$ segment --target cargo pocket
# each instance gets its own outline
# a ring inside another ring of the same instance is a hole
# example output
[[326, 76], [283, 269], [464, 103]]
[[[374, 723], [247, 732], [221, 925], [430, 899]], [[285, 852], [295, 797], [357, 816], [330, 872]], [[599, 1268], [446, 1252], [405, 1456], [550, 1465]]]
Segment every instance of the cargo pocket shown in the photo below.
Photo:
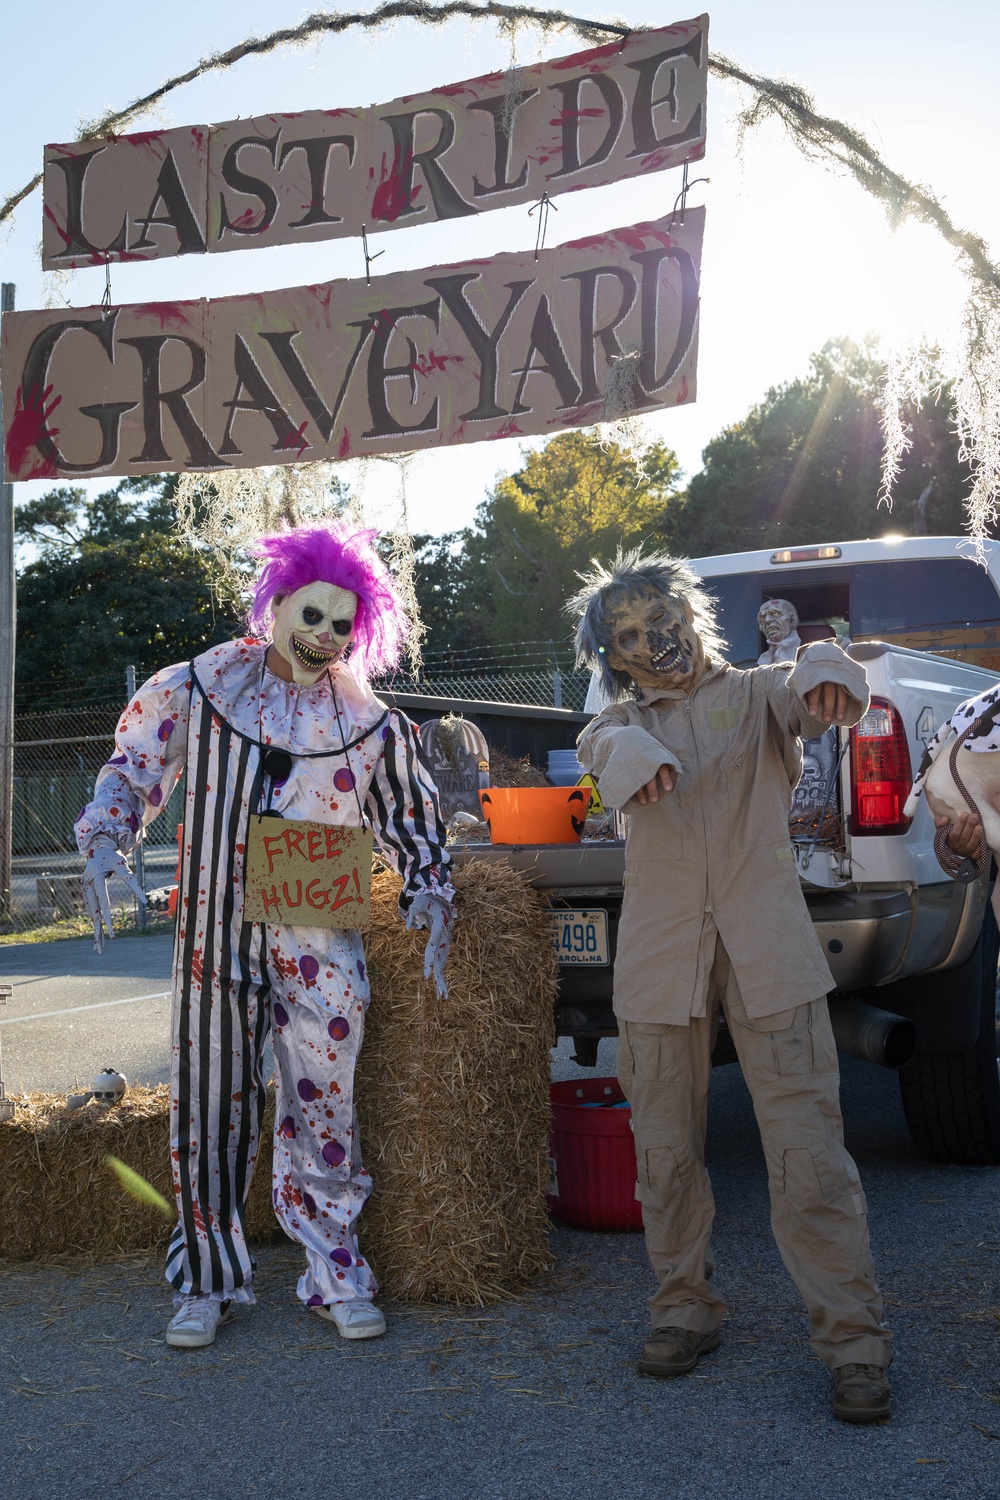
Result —
[[655, 1145], [637, 1153], [638, 1178], [636, 1196], [643, 1205], [662, 1212], [675, 1205], [685, 1189], [691, 1185], [695, 1171], [695, 1162], [691, 1153], [665, 1145]]
[[649, 1082], [659, 1081], [675, 1071], [675, 1067], [669, 1067], [669, 1053], [665, 1058], [663, 1044], [664, 1036], [678, 1028], [661, 1024], [624, 1022], [623, 1026], [631, 1062], [632, 1076], [637, 1080]]
[[[810, 1019], [811, 1006], [801, 1005], [769, 1016], [740, 1019], [738, 1023], [743, 1031], [743, 1043], [750, 1066], [760, 1074], [787, 1079], [810, 1077], [814, 1070], [814, 1055]], [[761, 1080], [767, 1084], [766, 1076]]]
[[816, 1209], [831, 1201], [835, 1196], [835, 1180], [825, 1153], [819, 1148], [786, 1148], [783, 1154], [783, 1193], [800, 1209]]
[[815, 1062], [810, 1021], [810, 1006], [804, 1005], [793, 1008], [792, 1012], [782, 1012], [770, 1018], [771, 1057], [775, 1074], [781, 1078], [804, 1077], [813, 1074]]
[[813, 1147], [787, 1148], [783, 1154], [783, 1192], [799, 1209], [814, 1209], [827, 1205], [846, 1209], [857, 1218], [866, 1215], [867, 1203], [856, 1168], [845, 1152], [842, 1161], [836, 1162], [825, 1147], [818, 1145]]

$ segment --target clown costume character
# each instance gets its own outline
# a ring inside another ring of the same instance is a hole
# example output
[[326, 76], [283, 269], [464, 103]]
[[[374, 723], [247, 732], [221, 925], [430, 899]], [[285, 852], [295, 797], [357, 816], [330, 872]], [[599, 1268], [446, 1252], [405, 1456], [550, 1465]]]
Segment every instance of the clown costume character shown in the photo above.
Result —
[[719, 1343], [725, 1303], [712, 1279], [713, 1198], [704, 1163], [711, 1052], [723, 1014], [753, 1100], [767, 1163], [774, 1239], [808, 1309], [813, 1349], [833, 1374], [833, 1414], [844, 1421], [875, 1422], [889, 1415], [889, 1347], [869, 1247], [865, 1199], [855, 1165], [844, 1147], [837, 1058], [825, 995], [835, 987], [803, 898], [789, 836], [789, 795], [802, 770], [801, 738], [857, 723], [868, 705], [865, 671], [835, 645], [806, 646], [796, 661], [736, 670], [722, 659], [713, 601], [684, 561], [635, 553], [593, 571], [572, 603], [580, 662], [600, 667], [611, 703], [581, 733], [580, 764], [596, 775], [603, 802], [627, 814], [624, 889], [614, 976], [614, 1005], [618, 1023], [618, 1075], [631, 1108], [647, 1249], [658, 1285], [650, 1302], [652, 1330], [638, 1363], [640, 1374], [671, 1377], [687, 1374]]
[[256, 812], [355, 829], [365, 823], [404, 881], [400, 904], [407, 926], [430, 928], [424, 970], [442, 992], [454, 910], [450, 868], [437, 796], [409, 721], [375, 697], [367, 678], [395, 664], [409, 625], [389, 575], [372, 547], [373, 534], [334, 525], [264, 537], [253, 550], [262, 564], [248, 617], [252, 634], [155, 673], [124, 709], [116, 734], [116, 753], [98, 775], [94, 799], [76, 821], [77, 844], [86, 857], [84, 891], [99, 952], [112, 933], [106, 880], [115, 873], [135, 886], [126, 859], [183, 774], [186, 778], [172, 1005], [171, 1152], [178, 1216], [166, 1259], [176, 1307], [166, 1339], [175, 1348], [209, 1345], [233, 1305], [253, 1303], [253, 1262], [245, 1239], [245, 1211], [265, 1101], [262, 1061], [265, 1039], [273, 1039], [276, 1093], [272, 1199], [279, 1222], [307, 1252], [298, 1297], [350, 1339], [376, 1336], [385, 1330], [374, 1277], [358, 1246], [355, 1223], [372, 1187], [361, 1156], [352, 1086], [370, 992], [360, 932], [310, 924], [301, 886], [286, 881], [287, 901], [302, 908], [302, 922], [244, 921], [244, 871], [251, 820]]

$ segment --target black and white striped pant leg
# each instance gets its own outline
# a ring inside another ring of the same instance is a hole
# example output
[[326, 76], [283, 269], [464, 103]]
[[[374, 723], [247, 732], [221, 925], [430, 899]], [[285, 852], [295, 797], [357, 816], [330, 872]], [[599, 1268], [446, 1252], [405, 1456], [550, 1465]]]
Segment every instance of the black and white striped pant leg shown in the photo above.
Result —
[[174, 1002], [171, 1154], [179, 1218], [168, 1249], [167, 1276], [178, 1298], [197, 1293], [244, 1303], [255, 1302], [251, 1286], [254, 1265], [245, 1238], [245, 1208], [258, 1147], [265, 1100], [263, 1049], [268, 1027], [267, 979], [245, 975], [241, 978], [213, 975], [194, 1002], [189, 985], [182, 984]]

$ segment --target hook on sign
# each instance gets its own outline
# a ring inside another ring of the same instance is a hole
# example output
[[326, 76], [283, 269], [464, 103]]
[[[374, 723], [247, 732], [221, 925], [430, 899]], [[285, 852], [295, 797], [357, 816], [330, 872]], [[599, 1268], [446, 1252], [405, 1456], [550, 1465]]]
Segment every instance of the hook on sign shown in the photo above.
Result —
[[385, 250], [371, 254], [368, 247], [368, 240], [366, 227], [363, 223], [361, 227], [362, 241], [362, 245], [365, 262], [365, 266], [366, 284], [370, 284], [370, 269], [372, 261], [385, 253]]
[[547, 193], [543, 192], [542, 198], [528, 212], [529, 217], [533, 216], [536, 210], [539, 210], [539, 215], [534, 258], [538, 261], [539, 253], [544, 244], [547, 231], [549, 213], [550, 209], [558, 212], [558, 205], [554, 203]]

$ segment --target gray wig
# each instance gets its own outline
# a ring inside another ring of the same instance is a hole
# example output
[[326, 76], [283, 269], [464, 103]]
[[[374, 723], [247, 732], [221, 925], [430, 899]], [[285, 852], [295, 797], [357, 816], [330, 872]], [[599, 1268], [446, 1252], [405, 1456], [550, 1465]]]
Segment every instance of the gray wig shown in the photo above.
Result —
[[611, 667], [607, 655], [610, 639], [608, 611], [652, 589], [691, 609], [695, 626], [708, 656], [721, 654], [726, 644], [716, 621], [716, 602], [686, 560], [659, 554], [643, 556], [640, 547], [624, 553], [619, 549], [609, 569], [595, 560], [589, 573], [579, 575], [584, 587], [566, 603], [566, 613], [576, 621], [577, 665], [599, 670], [604, 691], [613, 702], [635, 695], [635, 686], [628, 674]]

